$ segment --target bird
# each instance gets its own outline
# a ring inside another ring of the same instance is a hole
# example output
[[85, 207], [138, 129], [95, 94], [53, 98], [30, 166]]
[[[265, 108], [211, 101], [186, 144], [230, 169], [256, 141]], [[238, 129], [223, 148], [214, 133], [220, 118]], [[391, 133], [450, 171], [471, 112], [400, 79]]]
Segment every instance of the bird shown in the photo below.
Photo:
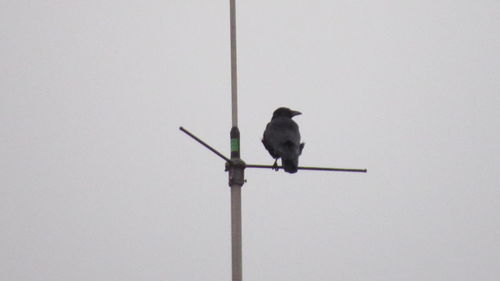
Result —
[[298, 126], [291, 118], [301, 114], [301, 112], [292, 110], [286, 107], [280, 107], [274, 111], [271, 121], [268, 123], [264, 132], [262, 142], [264, 146], [275, 160], [273, 167], [274, 170], [278, 171], [277, 159], [281, 158], [282, 165], [285, 171], [289, 173], [296, 173], [298, 169], [298, 159], [301, 154], [304, 147], [305, 143], [300, 143], [300, 138], [301, 138]]

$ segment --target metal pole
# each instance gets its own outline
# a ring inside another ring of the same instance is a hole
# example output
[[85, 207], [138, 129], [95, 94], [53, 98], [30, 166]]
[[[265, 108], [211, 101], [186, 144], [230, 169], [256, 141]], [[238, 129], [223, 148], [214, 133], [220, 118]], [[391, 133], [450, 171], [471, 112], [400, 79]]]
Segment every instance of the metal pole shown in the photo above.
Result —
[[231, 130], [231, 158], [228, 163], [229, 177], [229, 185], [231, 188], [231, 234], [232, 256], [232, 281], [242, 281], [242, 238], [241, 205], [241, 188], [244, 183], [244, 175], [245, 163], [240, 158], [239, 142], [240, 138], [238, 127], [233, 127]]
[[242, 281], [242, 243], [241, 210], [241, 188], [244, 182], [244, 172], [245, 164], [240, 158], [240, 136], [238, 128], [237, 92], [237, 64], [236, 41], [236, 13], [235, 0], [230, 0], [230, 30], [231, 52], [231, 91], [232, 113], [232, 126], [230, 134], [231, 158], [228, 163], [229, 171], [229, 185], [231, 188], [231, 228], [232, 260], [232, 281]]
[[231, 52], [231, 80], [232, 114], [232, 127], [238, 127], [238, 121], [237, 98], [237, 62], [236, 39], [236, 11], [235, 0], [230, 0], [230, 30]]
[[231, 186], [231, 224], [232, 258], [232, 281], [242, 281], [242, 244], [241, 239], [242, 235], [241, 231], [241, 186]]

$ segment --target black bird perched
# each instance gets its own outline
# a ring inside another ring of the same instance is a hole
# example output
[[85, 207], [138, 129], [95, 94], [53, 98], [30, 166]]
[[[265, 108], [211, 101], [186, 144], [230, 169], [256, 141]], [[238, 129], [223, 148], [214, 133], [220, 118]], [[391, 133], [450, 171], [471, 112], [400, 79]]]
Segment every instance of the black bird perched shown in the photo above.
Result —
[[291, 118], [302, 113], [284, 107], [280, 107], [274, 111], [271, 121], [267, 125], [263, 137], [262, 142], [271, 155], [275, 160], [273, 167], [278, 170], [277, 162], [278, 158], [282, 158], [282, 164], [285, 171], [289, 173], [296, 173], [298, 168], [298, 158], [302, 151], [305, 143], [300, 143], [300, 135], [298, 125]]

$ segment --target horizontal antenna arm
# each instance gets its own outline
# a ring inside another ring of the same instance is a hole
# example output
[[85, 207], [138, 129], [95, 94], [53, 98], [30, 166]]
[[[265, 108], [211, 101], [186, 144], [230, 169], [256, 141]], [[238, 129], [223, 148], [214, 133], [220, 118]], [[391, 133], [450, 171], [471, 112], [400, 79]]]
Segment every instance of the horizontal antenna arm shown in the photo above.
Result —
[[214, 153], [223, 159], [227, 161], [229, 161], [231, 160], [219, 152], [203, 141], [182, 127], [182, 126], [178, 128], [180, 129], [180, 130], [188, 135]]
[[[358, 169], [340, 168], [336, 168], [316, 167], [300, 167], [299, 165], [298, 169], [301, 170], [307, 170], [328, 171], [349, 172], [357, 172], [366, 173], [368, 169]], [[247, 164], [246, 163], [246, 168], [267, 168], [274, 169], [277, 167], [275, 166], [267, 165]], [[283, 168], [282, 166], [278, 166], [277, 168]]]

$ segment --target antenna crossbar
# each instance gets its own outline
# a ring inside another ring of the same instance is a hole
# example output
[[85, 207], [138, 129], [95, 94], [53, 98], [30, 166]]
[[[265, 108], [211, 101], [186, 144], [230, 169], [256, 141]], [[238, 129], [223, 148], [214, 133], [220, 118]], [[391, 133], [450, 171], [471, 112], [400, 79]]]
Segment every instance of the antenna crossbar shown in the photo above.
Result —
[[[328, 171], [349, 172], [357, 172], [366, 173], [368, 169], [360, 169], [342, 168], [338, 168], [318, 167], [305, 167], [299, 166], [298, 169], [301, 170], [309, 170], [324, 171]], [[262, 168], [279, 169], [284, 167], [282, 166], [260, 165], [258, 164], [246, 164], [246, 168]]]
[[182, 126], [178, 128], [180, 129], [180, 130], [188, 135], [211, 151], [223, 159], [228, 162], [231, 160], [225, 156], [200, 139], [182, 127]]

